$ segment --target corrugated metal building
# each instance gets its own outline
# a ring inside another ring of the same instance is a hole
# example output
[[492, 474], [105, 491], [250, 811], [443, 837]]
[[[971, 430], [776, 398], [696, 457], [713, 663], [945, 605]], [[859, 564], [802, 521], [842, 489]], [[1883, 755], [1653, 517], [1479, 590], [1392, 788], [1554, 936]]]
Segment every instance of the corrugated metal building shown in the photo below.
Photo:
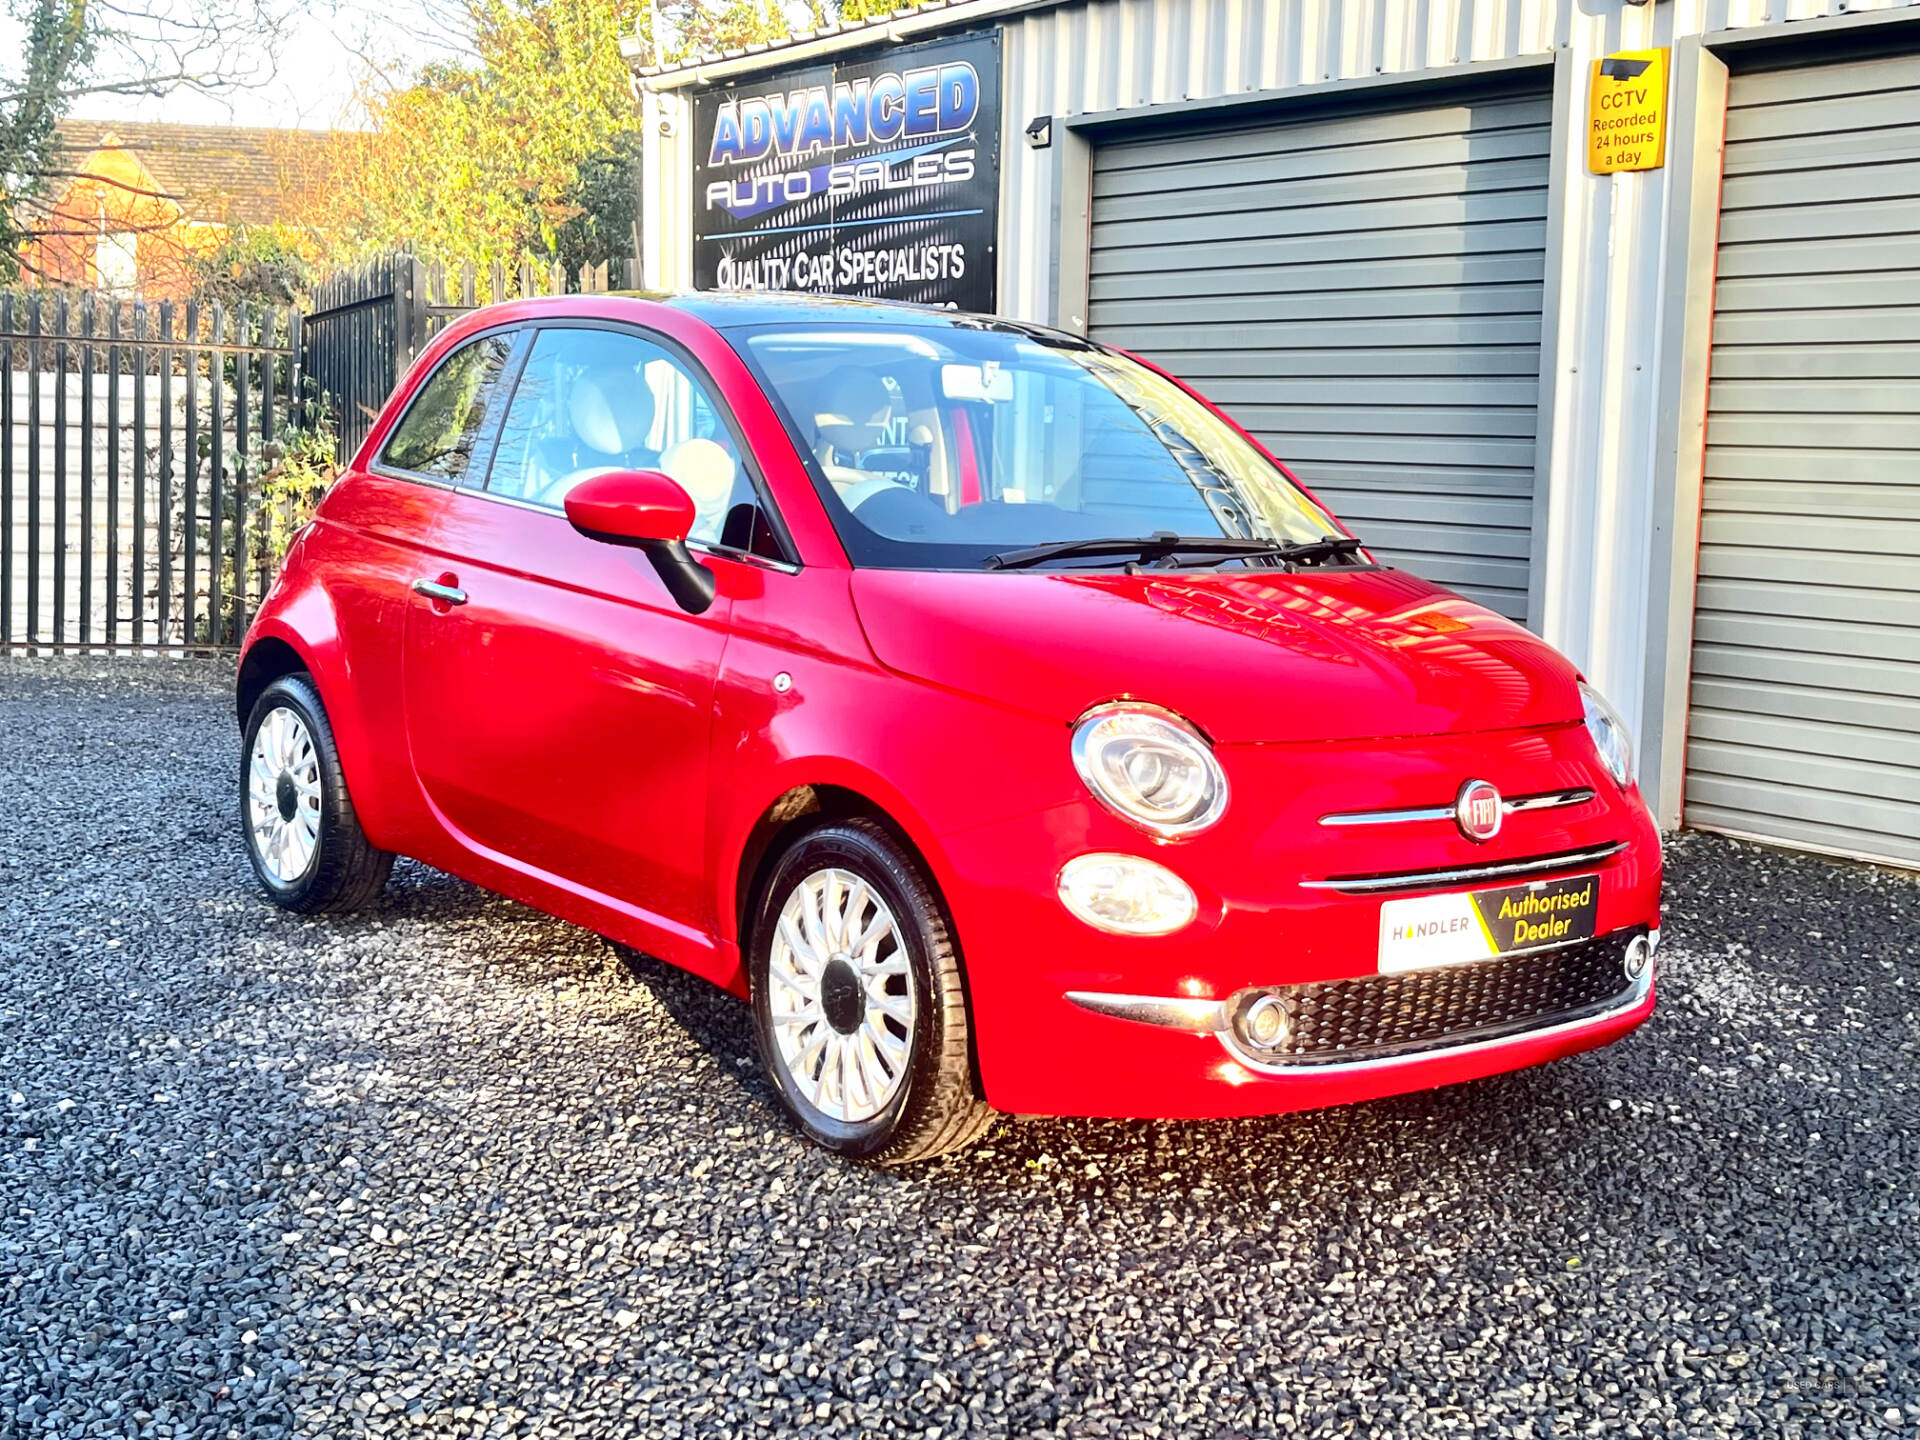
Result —
[[[649, 283], [690, 283], [693, 99], [705, 89], [948, 34], [997, 31], [1002, 36], [998, 310], [1105, 338], [1165, 363], [1226, 405], [1388, 556], [1521, 619], [1568, 652], [1638, 726], [1643, 782], [1664, 825], [1698, 824], [1823, 850], [1920, 866], [1920, 6], [1819, 0], [1141, 0], [959, 0], [666, 71], [636, 65], [647, 122]], [[1671, 46], [1667, 163], [1639, 174], [1588, 173], [1588, 72], [1603, 55]]]

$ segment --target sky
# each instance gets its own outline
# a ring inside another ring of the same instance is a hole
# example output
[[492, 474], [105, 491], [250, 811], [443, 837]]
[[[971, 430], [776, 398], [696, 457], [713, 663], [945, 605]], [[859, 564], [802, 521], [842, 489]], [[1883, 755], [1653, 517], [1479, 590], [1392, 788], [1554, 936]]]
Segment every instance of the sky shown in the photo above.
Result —
[[[284, 0], [287, 20], [277, 58], [256, 83], [208, 95], [184, 90], [165, 97], [87, 95], [74, 104], [73, 115], [85, 119], [131, 119], [185, 123], [314, 128], [355, 127], [363, 123], [355, 101], [358, 91], [377, 70], [399, 78], [426, 62], [453, 53], [443, 31], [434, 24], [433, 0]], [[6, 12], [0, 10], [0, 54], [20, 54], [20, 28]], [[160, 0], [184, 12], [193, 9], [193, 0]]]

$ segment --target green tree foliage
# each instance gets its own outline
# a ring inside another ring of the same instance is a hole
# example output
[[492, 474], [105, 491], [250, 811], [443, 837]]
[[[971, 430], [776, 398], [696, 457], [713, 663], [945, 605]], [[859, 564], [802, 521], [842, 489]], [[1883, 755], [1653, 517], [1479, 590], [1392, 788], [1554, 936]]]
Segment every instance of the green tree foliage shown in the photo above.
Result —
[[918, 0], [842, 0], [837, 9], [838, 18], [842, 21], [849, 22], [873, 19], [893, 13], [896, 9], [913, 8]]
[[[671, 62], [693, 56], [784, 39], [792, 32], [787, 10], [776, 0], [723, 0], [723, 4], [703, 0], [664, 0], [656, 6], [661, 25], [662, 59]], [[823, 0], [801, 0], [805, 26], [824, 23]], [[653, 55], [649, 16], [643, 8], [636, 31]]]
[[301, 301], [319, 274], [314, 261], [315, 245], [307, 233], [281, 223], [241, 227], [230, 232], [218, 249], [193, 261], [198, 293], [230, 305], [245, 300], [283, 306]]
[[633, 254], [641, 197], [639, 112], [620, 40], [638, 35], [643, 55], [667, 61], [786, 38], [793, 27], [884, 15], [914, 0], [654, 0], [464, 0], [473, 60], [428, 66], [406, 85], [371, 102], [372, 131], [342, 138], [333, 183], [311, 225], [331, 237], [339, 258], [400, 246], [451, 265], [561, 261], [569, 270]]
[[337, 185], [315, 223], [335, 227], [348, 248], [364, 250], [409, 245], [428, 258], [488, 265], [559, 259], [572, 268], [632, 253], [638, 182], [639, 122], [619, 39], [633, 32], [642, 9], [632, 0], [470, 0], [475, 62], [429, 65], [411, 84], [372, 103], [373, 131], [341, 140]]

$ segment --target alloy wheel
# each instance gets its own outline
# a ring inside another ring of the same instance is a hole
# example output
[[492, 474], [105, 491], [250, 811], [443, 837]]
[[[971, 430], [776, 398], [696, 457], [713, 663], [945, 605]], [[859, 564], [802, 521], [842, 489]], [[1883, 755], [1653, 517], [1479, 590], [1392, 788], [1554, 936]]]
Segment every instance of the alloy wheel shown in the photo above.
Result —
[[858, 875], [837, 867], [812, 871], [791, 890], [781, 910], [771, 948], [769, 1010], [779, 1058], [796, 1092], [823, 1115], [844, 1122], [863, 1122], [881, 1114], [899, 1093], [910, 1069], [915, 1007], [908, 954], [894, 915], [877, 891]]
[[322, 812], [322, 786], [319, 758], [306, 723], [289, 707], [271, 709], [257, 728], [250, 754], [247, 793], [250, 836], [261, 864], [275, 881], [289, 886], [307, 872], [318, 845]]

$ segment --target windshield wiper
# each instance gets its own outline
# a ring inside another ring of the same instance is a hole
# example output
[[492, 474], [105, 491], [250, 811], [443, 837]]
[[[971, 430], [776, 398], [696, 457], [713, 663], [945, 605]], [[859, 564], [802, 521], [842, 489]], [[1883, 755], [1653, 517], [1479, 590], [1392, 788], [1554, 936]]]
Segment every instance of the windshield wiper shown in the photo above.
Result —
[[1288, 562], [1314, 562], [1325, 559], [1349, 557], [1363, 549], [1363, 542], [1356, 537], [1342, 536], [1307, 542], [1254, 542], [1263, 548], [1235, 551], [1204, 562], [1208, 564], [1219, 564], [1231, 559], [1268, 556]]
[[1054, 559], [1111, 557], [1129, 559], [1135, 563], [1155, 564], [1179, 557], [1217, 565], [1233, 559], [1274, 558], [1286, 561], [1311, 561], [1354, 554], [1361, 548], [1360, 540], [1350, 537], [1331, 537], [1309, 542], [1281, 542], [1230, 536], [1181, 536], [1171, 532], [1156, 532], [1153, 536], [1130, 538], [1118, 537], [1055, 542], [991, 555], [983, 563], [988, 570], [1028, 568]]

